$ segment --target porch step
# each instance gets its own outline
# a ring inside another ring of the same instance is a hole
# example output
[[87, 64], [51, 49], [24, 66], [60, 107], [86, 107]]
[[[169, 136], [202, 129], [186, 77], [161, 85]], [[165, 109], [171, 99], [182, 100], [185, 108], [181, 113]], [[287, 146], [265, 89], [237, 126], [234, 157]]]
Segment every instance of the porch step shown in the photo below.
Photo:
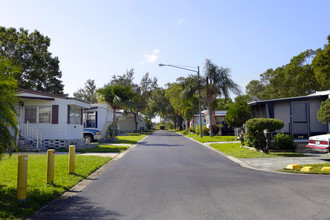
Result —
[[21, 152], [38, 152], [38, 151], [34, 146], [28, 145], [24, 145], [26, 146], [19, 146], [18, 148], [20, 153]]
[[23, 139], [18, 141], [18, 146], [17, 146], [19, 151], [22, 152], [36, 152], [38, 151], [36, 147], [35, 148], [34, 144], [32, 140], [25, 140]]

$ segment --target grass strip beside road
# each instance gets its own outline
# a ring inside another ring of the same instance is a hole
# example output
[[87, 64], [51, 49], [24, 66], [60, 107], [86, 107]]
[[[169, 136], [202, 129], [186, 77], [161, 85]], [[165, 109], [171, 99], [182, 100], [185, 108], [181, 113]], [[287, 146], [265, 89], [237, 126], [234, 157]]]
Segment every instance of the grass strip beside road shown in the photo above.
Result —
[[235, 136], [212, 136], [214, 137], [207, 136], [203, 136], [202, 138], [198, 136], [196, 137], [192, 137], [196, 140], [202, 143], [213, 142], [227, 142], [238, 141], [235, 138]]
[[185, 131], [175, 131], [181, 134], [187, 136], [185, 137], [193, 138], [198, 141], [202, 143], [213, 142], [229, 142], [238, 141], [235, 138], [235, 136], [212, 136], [214, 137], [207, 136], [203, 136], [202, 138], [198, 135], [194, 133], [195, 134], [193, 134], [189, 132], [188, 133]]
[[210, 146], [217, 150], [218, 150], [226, 154], [236, 158], [258, 158], [277, 157], [302, 157], [306, 155], [292, 152], [269, 152], [269, 154], [266, 154], [262, 152], [256, 151], [254, 151], [243, 147], [242, 148], [240, 143], [228, 143], [224, 144], [211, 144]]
[[132, 133], [135, 135], [130, 135], [130, 134], [122, 136], [116, 136], [117, 139], [118, 137], [118, 141], [115, 143], [126, 144], [135, 144], [142, 139], [147, 136], [146, 134]]
[[330, 173], [330, 171], [322, 171], [320, 170], [324, 167], [330, 167], [330, 163], [324, 163], [322, 164], [308, 164], [300, 165], [301, 168], [305, 166], [312, 166], [313, 168], [314, 169], [308, 172], [300, 172], [300, 169], [296, 170], [290, 170], [283, 168], [285, 169], [281, 169], [277, 171], [284, 172], [294, 173], [307, 174], [322, 174], [329, 175]]
[[76, 150], [77, 152], [88, 153], [92, 152], [99, 153], [107, 153], [116, 152], [120, 152], [120, 153], [128, 149], [130, 147], [128, 146], [110, 145], [99, 145], [96, 147], [84, 149], [80, 149]]
[[16, 200], [17, 180], [18, 155], [15, 154], [10, 157], [6, 156], [1, 159], [0, 164], [0, 219], [23, 219], [33, 214], [52, 200], [58, 197], [71, 188], [83, 179], [87, 177], [97, 169], [112, 159], [108, 157], [84, 156], [76, 155], [75, 174], [68, 174], [68, 155], [55, 155], [55, 175], [53, 184], [46, 184], [46, 154], [28, 154], [28, 183], [27, 192], [28, 196], [26, 202], [20, 202]]
[[[100, 145], [90, 148], [80, 149], [76, 149], [76, 152], [85, 153], [105, 153], [120, 152], [120, 153], [128, 149], [130, 147], [128, 146], [113, 145], [109, 144], [111, 145]], [[64, 149], [58, 149], [55, 151], [64, 152], [68, 152], [68, 149], [66, 148]]]

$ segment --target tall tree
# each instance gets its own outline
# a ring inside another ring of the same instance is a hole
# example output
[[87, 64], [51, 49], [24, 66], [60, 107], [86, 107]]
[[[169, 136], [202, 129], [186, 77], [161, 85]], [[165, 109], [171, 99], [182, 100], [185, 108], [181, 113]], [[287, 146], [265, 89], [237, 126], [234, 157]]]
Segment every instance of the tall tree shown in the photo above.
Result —
[[106, 85], [102, 88], [101, 88], [96, 91], [100, 94], [101, 100], [107, 103], [112, 107], [113, 111], [113, 129], [112, 136], [113, 140], [115, 138], [116, 122], [116, 111], [119, 109], [127, 108], [131, 105], [130, 101], [131, 97], [135, 94], [130, 86], [125, 86], [118, 84], [116, 85]]
[[154, 118], [158, 114], [162, 119], [169, 118], [172, 120], [176, 123], [175, 117], [176, 118], [174, 110], [170, 102], [165, 96], [165, 89], [161, 88], [162, 87], [157, 87], [152, 93], [146, 109], [144, 112], [145, 115], [150, 118]]
[[213, 120], [215, 120], [215, 118], [213, 113], [214, 105], [214, 101], [215, 101], [217, 97], [221, 97], [222, 96], [226, 98], [229, 98], [229, 93], [232, 92], [236, 94], [240, 93], [239, 87], [230, 77], [230, 72], [228, 68], [219, 67], [211, 62], [210, 60], [206, 59], [205, 66], [205, 83], [204, 88], [206, 95], [206, 103], [209, 107], [210, 121], [210, 136], [213, 136]]
[[176, 120], [174, 121], [177, 127], [181, 130], [182, 130], [182, 124], [184, 116], [185, 111], [187, 107], [192, 107], [190, 106], [189, 106], [186, 100], [182, 99], [182, 93], [184, 89], [183, 85], [180, 81], [184, 79], [178, 78], [177, 80], [178, 82], [170, 83], [167, 84], [167, 87], [165, 91], [165, 96], [170, 102], [175, 112], [176, 118]]
[[147, 107], [147, 102], [149, 101], [151, 94], [156, 87], [158, 86], [157, 84], [157, 80], [158, 79], [154, 78], [153, 79], [149, 77], [149, 73], [146, 73], [141, 80], [140, 84], [139, 85], [134, 83], [133, 81], [134, 77], [134, 69], [131, 69], [124, 74], [122, 75], [114, 75], [110, 83], [112, 85], [117, 85], [130, 86], [132, 89], [134, 93], [135, 94], [131, 97], [130, 108], [127, 109], [127, 112], [132, 114], [134, 117], [134, 132], [137, 132], [138, 121], [138, 117], [139, 113], [143, 112]]
[[251, 118], [251, 112], [250, 108], [248, 104], [249, 98], [249, 96], [239, 96], [235, 98], [235, 102], [229, 106], [229, 108], [225, 117], [226, 122], [231, 126], [238, 128], [241, 128], [245, 122]]
[[312, 65], [313, 63], [314, 69], [315, 77], [319, 84], [322, 85], [323, 89], [330, 89], [330, 34], [327, 38], [328, 42], [329, 43], [325, 45], [323, 50], [320, 50], [313, 60]]
[[61, 79], [62, 74], [59, 68], [59, 62], [58, 57], [52, 57], [52, 54], [48, 50], [50, 43], [50, 38], [42, 35], [39, 31], [35, 31], [29, 34], [28, 31], [20, 28], [18, 32], [15, 28], [10, 28], [0, 27], [0, 56], [4, 57], [13, 61], [14, 65], [19, 67], [20, 71], [14, 74], [19, 88], [31, 89], [58, 94], [63, 94], [63, 85]]
[[215, 102], [216, 102], [216, 106], [215, 110], [228, 110], [229, 107], [233, 102], [231, 98], [226, 99], [224, 98], [217, 98]]
[[317, 113], [318, 120], [322, 123], [327, 124], [325, 123], [330, 123], [330, 98], [328, 98], [328, 99], [322, 102], [321, 105], [321, 106]]
[[15, 104], [17, 104], [18, 99], [16, 95], [17, 91], [17, 84], [13, 74], [17, 73], [20, 70], [11, 63], [11, 62], [0, 57], [0, 158], [8, 150], [11, 154], [13, 147], [16, 147], [15, 137], [17, 133], [17, 121], [16, 117]]
[[246, 86], [246, 94], [250, 96], [251, 97], [256, 97], [260, 99], [262, 99], [262, 95], [261, 95], [265, 88], [265, 86], [260, 82], [262, 81], [257, 80], [253, 80], [249, 82]]
[[136, 92], [135, 91], [135, 95], [132, 100], [134, 109], [133, 107], [130, 112], [134, 115], [135, 123], [135, 132], [137, 132], [137, 128], [138, 124], [137, 118], [139, 113], [144, 113], [147, 108], [148, 104], [149, 101], [150, 103], [152, 93], [153, 93], [158, 86], [157, 79], [158, 78], [150, 78], [149, 73], [146, 73], [141, 80], [141, 81]]
[[110, 85], [114, 85], [119, 84], [124, 86], [128, 86], [132, 87], [133, 91], [135, 91], [138, 87], [138, 85], [133, 82], [134, 78], [134, 69], [129, 69], [131, 70], [127, 70], [123, 75], [114, 75], [112, 76], [112, 80], [110, 81]]
[[97, 103], [98, 100], [97, 99], [96, 89], [95, 80], [88, 79], [85, 84], [84, 88], [81, 88], [79, 89], [75, 92], [73, 94], [74, 97], [82, 100], [94, 104], [92, 103]]
[[[194, 74], [190, 74], [188, 77], [182, 80], [183, 87], [183, 91], [182, 92], [181, 97], [186, 104], [187, 106], [184, 111], [184, 117], [187, 121], [191, 119], [195, 120], [194, 119], [194, 115], [199, 112], [199, 95], [201, 95], [201, 99], [202, 99], [202, 95], [204, 99], [205, 95], [201, 93], [202, 88], [203, 84], [203, 78], [198, 75]], [[187, 129], [188, 131], [188, 126]]]
[[269, 78], [269, 84], [265, 88], [263, 95], [264, 97], [269, 99], [290, 97], [297, 96], [303, 96], [315, 92], [320, 86], [317, 82], [314, 75], [313, 66], [311, 65], [311, 61], [315, 55], [316, 51], [312, 50], [307, 50], [292, 58], [289, 64], [277, 68], [272, 72]]
[[260, 80], [253, 80], [247, 85], [246, 90], [248, 95], [257, 97], [261, 99], [270, 99], [283, 98], [297, 96], [302, 96], [310, 94], [318, 90], [326, 90], [330, 89], [330, 85], [329, 81], [330, 75], [330, 36], [328, 36], [328, 44], [325, 45], [323, 49], [312, 50], [310, 49], [303, 52], [292, 58], [289, 63], [275, 69], [269, 69], [264, 73], [260, 75]]

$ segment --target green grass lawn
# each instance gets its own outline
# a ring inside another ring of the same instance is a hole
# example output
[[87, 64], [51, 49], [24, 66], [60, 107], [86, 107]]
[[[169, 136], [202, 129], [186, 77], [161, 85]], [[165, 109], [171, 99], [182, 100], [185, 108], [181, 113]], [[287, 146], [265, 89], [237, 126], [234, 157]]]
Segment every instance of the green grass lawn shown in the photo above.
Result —
[[177, 132], [188, 137], [193, 138], [198, 141], [202, 143], [211, 142], [227, 142], [238, 141], [235, 138], [235, 136], [212, 136], [214, 137], [206, 136], [203, 135], [203, 136], [201, 139], [199, 135], [195, 134], [197, 133], [191, 134], [190, 132], [182, 131], [175, 131]]
[[214, 136], [212, 137], [208, 136], [204, 136], [204, 134], [202, 138], [200, 138], [200, 136], [195, 133], [192, 134], [192, 133], [184, 131], [176, 131], [176, 132], [191, 138], [193, 138], [198, 141], [202, 143], [211, 142], [225, 142], [238, 141], [235, 138], [235, 136]]
[[184, 131], [176, 131], [176, 132], [181, 134], [187, 137], [193, 138], [200, 137], [194, 133], [192, 133]]
[[288, 170], [284, 168], [285, 169], [281, 169], [277, 171], [284, 172], [296, 173], [307, 174], [324, 174], [329, 175], [330, 173], [330, 171], [322, 171], [320, 170], [324, 167], [330, 167], [330, 163], [325, 163], [323, 164], [310, 164], [300, 165], [301, 168], [305, 166], [312, 166], [313, 168], [313, 170], [309, 172], [300, 172], [300, 168], [299, 170]]
[[192, 138], [200, 137], [198, 135], [189, 133], [184, 136], [186, 136]]
[[26, 202], [20, 202], [16, 200], [17, 186], [17, 177], [18, 155], [15, 154], [10, 157], [6, 156], [1, 159], [0, 164], [0, 219], [23, 219], [33, 214], [53, 199], [58, 197], [75, 185], [94, 171], [110, 160], [112, 159], [108, 157], [82, 156], [76, 155], [75, 174], [68, 174], [68, 155], [55, 155], [55, 171], [54, 184], [46, 184], [46, 154], [28, 154], [28, 183], [27, 192], [28, 196]]
[[[130, 147], [128, 146], [110, 145], [99, 145], [92, 148], [80, 149], [76, 149], [76, 152], [85, 153], [92, 153], [90, 152], [97, 153], [105, 153], [118, 152], [122, 152], [128, 149]], [[55, 151], [65, 152], [68, 152], [68, 149], [60, 149], [58, 150]]]
[[148, 135], [137, 133], [129, 133], [128, 135], [122, 136], [117, 136], [115, 137], [119, 139], [118, 140], [117, 143], [126, 144], [135, 144], [142, 139]]
[[192, 137], [196, 140], [202, 143], [211, 142], [227, 142], [238, 141], [235, 138], [235, 136], [212, 136], [214, 137], [207, 136], [203, 136], [201, 139], [200, 137], [196, 135], [196, 137]]
[[270, 152], [269, 154], [265, 154], [262, 152], [250, 150], [243, 147], [242, 148], [240, 143], [229, 143], [227, 144], [211, 144], [210, 146], [216, 149], [233, 157], [238, 158], [257, 158], [276, 157], [301, 157], [306, 155], [290, 152]]

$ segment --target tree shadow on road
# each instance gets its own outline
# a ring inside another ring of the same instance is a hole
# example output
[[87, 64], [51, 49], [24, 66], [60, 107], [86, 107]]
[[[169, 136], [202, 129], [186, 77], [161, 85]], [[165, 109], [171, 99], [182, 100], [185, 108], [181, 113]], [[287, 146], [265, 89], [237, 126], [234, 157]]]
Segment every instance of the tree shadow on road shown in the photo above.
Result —
[[50, 220], [55, 219], [53, 220], [62, 219], [107, 219], [114, 220], [118, 218], [124, 216], [120, 214], [120, 213], [100, 207], [95, 203], [79, 196], [75, 196], [65, 199], [58, 199], [54, 200], [47, 206], [42, 209], [37, 213], [29, 218], [27, 219], [45, 219]]
[[138, 145], [146, 146], [157, 147], [176, 147], [183, 146], [185, 145], [171, 144], [148, 144], [145, 142], [143, 143], [139, 143]]

